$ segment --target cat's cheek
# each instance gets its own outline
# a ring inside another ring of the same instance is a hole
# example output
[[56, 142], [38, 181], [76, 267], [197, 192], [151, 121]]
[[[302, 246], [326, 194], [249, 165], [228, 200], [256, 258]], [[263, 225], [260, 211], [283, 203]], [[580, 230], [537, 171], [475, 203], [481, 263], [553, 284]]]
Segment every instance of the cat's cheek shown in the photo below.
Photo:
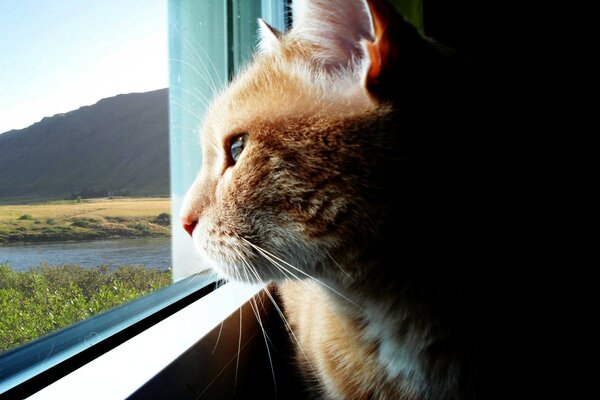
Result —
[[238, 274], [235, 268], [230, 265], [231, 263], [224, 260], [229, 258], [223, 248], [219, 248], [219, 243], [222, 243], [223, 239], [216, 237], [214, 226], [210, 222], [212, 218], [205, 216], [200, 218], [192, 236], [194, 247], [201, 260], [201, 269], [211, 269], [219, 274], [222, 278], [235, 279]]
[[215, 192], [216, 194], [216, 198], [222, 200], [228, 200], [226, 199], [228, 189], [231, 185], [232, 180], [233, 168], [228, 168], [223, 174], [219, 180], [217, 184]]
[[192, 237], [193, 242], [196, 253], [201, 257], [203, 263], [205, 263], [204, 267], [213, 268], [214, 261], [209, 257], [208, 252], [206, 246], [206, 234], [207, 230], [203, 218], [201, 218], [195, 228], [193, 232]]

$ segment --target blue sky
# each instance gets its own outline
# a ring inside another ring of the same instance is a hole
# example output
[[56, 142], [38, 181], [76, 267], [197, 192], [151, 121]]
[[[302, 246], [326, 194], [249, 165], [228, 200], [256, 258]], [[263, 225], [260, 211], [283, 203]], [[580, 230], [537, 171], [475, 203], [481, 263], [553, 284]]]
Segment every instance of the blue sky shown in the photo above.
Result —
[[45, 117], [73, 110], [85, 105], [93, 104], [101, 99], [122, 93], [143, 92], [168, 86], [167, 13], [167, 0], [0, 0], [0, 132], [27, 127]]

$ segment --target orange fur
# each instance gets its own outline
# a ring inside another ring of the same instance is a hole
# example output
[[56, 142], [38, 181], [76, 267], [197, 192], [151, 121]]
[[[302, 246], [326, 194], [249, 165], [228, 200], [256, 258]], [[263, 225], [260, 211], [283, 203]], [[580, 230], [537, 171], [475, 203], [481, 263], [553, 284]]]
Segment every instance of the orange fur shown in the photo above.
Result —
[[[182, 212], [183, 223], [192, 227], [194, 243], [209, 265], [230, 279], [279, 282], [285, 311], [298, 343], [297, 359], [318, 397], [337, 399], [398, 399], [471, 398], [473, 381], [468, 319], [469, 297], [459, 289], [464, 282], [460, 270], [449, 269], [438, 253], [449, 257], [456, 250], [452, 238], [461, 239], [450, 218], [455, 209], [445, 198], [453, 194], [447, 159], [438, 158], [437, 145], [446, 153], [449, 149], [424, 129], [445, 132], [433, 123], [443, 109], [431, 104], [431, 114], [420, 103], [422, 94], [430, 95], [435, 88], [429, 81], [401, 81], [399, 70], [412, 78], [423, 72], [437, 78], [445, 69], [436, 51], [381, 0], [364, 1], [347, 1], [344, 18], [336, 18], [334, 0], [307, 0], [294, 6], [300, 16], [290, 33], [282, 36], [263, 25], [266, 44], [251, 64], [213, 101], [202, 127], [203, 162], [199, 177], [187, 193]], [[228, 155], [230, 142], [242, 133], [247, 140], [237, 163]], [[363, 22], [349, 26], [345, 20]], [[397, 43], [408, 46], [398, 51]]]
[[377, 343], [366, 341], [362, 333], [364, 326], [359, 319], [348, 318], [331, 304], [328, 296], [319, 285], [311, 282], [299, 282], [287, 281], [278, 286], [283, 296], [287, 318], [303, 350], [298, 352], [296, 359], [302, 367], [308, 381], [314, 380], [314, 375], [325, 384], [316, 387], [315, 397], [320, 398], [369, 399], [395, 399], [412, 398], [407, 394], [400, 391], [394, 383], [387, 382], [385, 375], [381, 371], [377, 357]]

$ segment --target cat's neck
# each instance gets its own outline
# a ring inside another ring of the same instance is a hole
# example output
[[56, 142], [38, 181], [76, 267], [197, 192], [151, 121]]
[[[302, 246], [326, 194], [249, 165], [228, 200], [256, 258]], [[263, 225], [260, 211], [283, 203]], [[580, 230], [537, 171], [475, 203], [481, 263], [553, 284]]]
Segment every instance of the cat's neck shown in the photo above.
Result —
[[461, 317], [443, 313], [448, 307], [439, 307], [425, 294], [432, 289], [421, 285], [406, 284], [394, 291], [387, 288], [376, 296], [374, 291], [370, 294], [357, 290], [339, 289], [338, 294], [321, 287], [323, 294], [322, 299], [336, 314], [336, 318], [346, 321], [346, 325], [360, 327], [354, 332], [356, 345], [376, 349], [371, 355], [385, 374], [385, 381], [394, 382], [403, 393], [430, 393], [433, 399], [450, 389], [458, 387], [471, 362], [468, 358], [468, 352], [460, 354], [455, 353], [456, 349], [464, 349], [463, 339], [469, 336], [462, 326], [459, 331], [452, 327], [461, 325], [455, 321]]

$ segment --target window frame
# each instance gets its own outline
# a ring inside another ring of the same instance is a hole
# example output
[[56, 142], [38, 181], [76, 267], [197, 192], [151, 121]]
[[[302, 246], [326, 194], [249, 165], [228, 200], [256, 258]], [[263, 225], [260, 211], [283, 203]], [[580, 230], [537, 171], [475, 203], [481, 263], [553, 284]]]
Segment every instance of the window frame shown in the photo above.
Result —
[[[113, 348], [89, 359], [85, 364], [33, 394], [29, 399], [64, 398], [95, 398], [99, 399], [147, 398], [136, 394], [158, 375], [177, 367], [177, 361], [192, 348], [214, 336], [216, 331], [220, 337], [220, 328], [225, 320], [237, 315], [241, 305], [245, 304], [262, 289], [263, 285], [244, 285], [233, 283], [228, 283], [211, 292], [205, 293], [218, 283], [214, 281], [203, 289], [195, 291], [182, 300], [182, 306], [162, 310], [149, 317], [154, 319], [163, 317], [159, 322], [153, 321]], [[208, 389], [216, 376], [220, 373], [222, 366], [212, 352], [205, 351], [196, 361], [201, 360], [205, 379], [195, 379], [195, 384]], [[186, 390], [186, 385], [176, 377], [167, 382], [160, 382], [163, 389], [168, 386], [169, 394], [176, 390]], [[246, 328], [243, 339], [240, 333], [240, 345], [244, 345], [257, 334]], [[187, 369], [192, 365], [184, 358]], [[237, 351], [238, 340], [229, 341], [234, 343]], [[185, 285], [189, 285], [191, 281], [182, 281]]]
[[51, 383], [65, 376], [124, 343], [149, 328], [215, 290], [218, 284], [214, 276], [207, 275], [191, 277], [161, 289], [149, 295], [141, 297], [111, 310], [52, 333], [0, 355], [0, 380], [0, 395], [9, 397], [22, 398], [31, 395]]

